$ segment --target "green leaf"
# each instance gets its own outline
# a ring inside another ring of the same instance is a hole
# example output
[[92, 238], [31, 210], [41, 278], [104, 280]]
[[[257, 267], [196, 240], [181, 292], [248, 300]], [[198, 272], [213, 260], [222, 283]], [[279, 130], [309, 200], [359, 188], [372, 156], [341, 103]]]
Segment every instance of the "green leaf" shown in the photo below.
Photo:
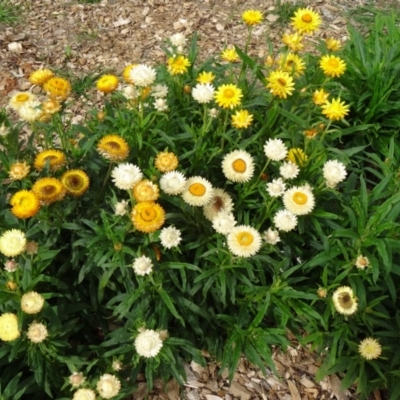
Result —
[[160, 288], [158, 291], [163, 301], [173, 316], [179, 320], [183, 326], [185, 326], [185, 322], [178, 312], [177, 311], [170, 296], [168, 294], [163, 288]]

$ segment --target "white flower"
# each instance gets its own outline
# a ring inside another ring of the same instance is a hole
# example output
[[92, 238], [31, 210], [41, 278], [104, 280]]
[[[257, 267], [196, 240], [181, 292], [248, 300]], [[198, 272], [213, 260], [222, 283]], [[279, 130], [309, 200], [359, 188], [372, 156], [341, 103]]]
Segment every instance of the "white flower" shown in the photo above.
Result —
[[332, 296], [332, 300], [336, 309], [338, 313], [345, 315], [350, 315], [354, 314], [357, 310], [358, 306], [357, 298], [354, 296], [353, 291], [349, 286], [343, 286], [336, 289]]
[[286, 185], [281, 177], [277, 179], [275, 179], [271, 182], [267, 184], [267, 191], [271, 197], [278, 197], [282, 195], [286, 189]]
[[166, 111], [168, 110], [168, 106], [165, 99], [163, 98], [157, 98], [153, 104], [156, 110], [161, 112]]
[[370, 262], [368, 258], [363, 256], [364, 255], [359, 255], [361, 256], [358, 256], [354, 265], [359, 269], [363, 270], [364, 269], [370, 265]]
[[237, 222], [236, 221], [232, 213], [228, 213], [224, 211], [220, 212], [213, 218], [212, 223], [213, 229], [217, 232], [225, 235], [231, 232], [234, 227], [235, 227]]
[[210, 202], [203, 207], [203, 211], [204, 215], [208, 220], [212, 221], [220, 212], [224, 212], [229, 213], [233, 210], [233, 202], [231, 196], [223, 190], [217, 187], [214, 191], [213, 196]]
[[96, 400], [96, 394], [93, 390], [89, 389], [78, 389], [74, 394], [73, 399], [71, 400]]
[[47, 327], [43, 324], [35, 321], [29, 325], [27, 333], [27, 336], [30, 341], [34, 343], [40, 343], [46, 339], [48, 335]]
[[128, 210], [127, 211], [128, 201], [124, 200], [121, 201], [116, 203], [114, 207], [115, 207], [115, 215], [122, 216], [126, 214], [127, 214]]
[[181, 231], [172, 226], [170, 226], [170, 227], [162, 229], [160, 235], [161, 244], [166, 248], [169, 249], [178, 246], [182, 239], [181, 236]]
[[96, 388], [101, 397], [105, 399], [110, 399], [118, 394], [121, 388], [121, 384], [119, 379], [115, 376], [110, 374], [105, 374], [100, 377], [100, 378], [96, 385]]
[[213, 109], [208, 110], [208, 115], [212, 118], [216, 118], [219, 114], [219, 110], [215, 108], [211, 108]]
[[181, 172], [175, 171], [170, 171], [170, 172], [163, 174], [159, 182], [161, 189], [166, 193], [172, 195], [178, 195], [182, 193], [185, 187], [187, 181], [185, 177]]
[[231, 231], [227, 236], [227, 244], [229, 249], [234, 255], [242, 257], [249, 257], [254, 255], [260, 250], [262, 242], [261, 236], [258, 231], [250, 226], [241, 225], [234, 227]]
[[145, 256], [141, 256], [141, 257], [136, 258], [132, 266], [134, 270], [137, 275], [143, 276], [152, 272], [153, 268], [153, 264], [150, 258], [149, 258]]
[[17, 229], [12, 229], [3, 233], [0, 239], [0, 252], [7, 257], [13, 257], [17, 256], [22, 253], [25, 249], [26, 245], [26, 238], [25, 234], [21, 231]]
[[186, 36], [181, 33], [175, 33], [177, 34], [173, 34], [169, 39], [172, 45], [177, 46], [177, 47], [180, 46], [184, 47], [187, 41]]
[[182, 197], [185, 202], [190, 205], [195, 206], [203, 206], [207, 204], [211, 201], [213, 194], [213, 189], [211, 183], [206, 179], [199, 176], [195, 176], [188, 179], [186, 183], [184, 191], [182, 193]]
[[153, 68], [143, 64], [140, 64], [135, 66], [131, 69], [130, 74], [131, 79], [135, 84], [136, 86], [145, 87], [149, 86], [153, 84], [156, 78], [156, 70]]
[[314, 196], [312, 192], [308, 187], [304, 186], [296, 186], [289, 189], [284, 193], [283, 198], [283, 202], [287, 210], [291, 212], [296, 215], [305, 215], [311, 212], [315, 205], [315, 200]]
[[21, 299], [21, 310], [27, 314], [34, 314], [39, 313], [42, 309], [44, 305], [45, 301], [42, 295], [34, 291], [32, 291], [23, 295]]
[[164, 84], [158, 84], [152, 87], [151, 97], [152, 96], [155, 98], [164, 98], [167, 96], [168, 92], [168, 86]]
[[192, 96], [198, 103], [205, 104], [210, 102], [213, 98], [215, 89], [213, 85], [209, 83], [203, 84], [198, 83], [192, 90]]
[[12, 272], [16, 271], [19, 265], [14, 259], [8, 259], [4, 264], [5, 267], [3, 268], [8, 272]]
[[296, 216], [291, 212], [287, 210], [279, 210], [275, 215], [273, 219], [274, 223], [278, 230], [279, 230], [287, 232], [293, 230], [297, 225], [297, 216]]
[[0, 136], [3, 137], [4, 137], [8, 135], [10, 131], [9, 128], [6, 127], [5, 124], [2, 124], [0, 127]]
[[112, 368], [113, 370], [118, 372], [118, 371], [122, 370], [123, 365], [121, 361], [117, 360], [114, 360], [112, 364]]
[[40, 101], [34, 100], [23, 104], [17, 111], [21, 119], [28, 122], [32, 122], [37, 120], [42, 116], [43, 112], [40, 107], [41, 105]]
[[243, 150], [236, 150], [226, 154], [222, 162], [222, 169], [225, 177], [233, 182], [245, 182], [249, 181], [252, 177], [254, 173], [254, 162], [252, 156], [247, 152]]
[[292, 179], [298, 176], [299, 172], [300, 171], [298, 166], [290, 161], [286, 161], [288, 162], [285, 162], [281, 165], [279, 170], [281, 175], [284, 179]]
[[79, 372], [74, 372], [73, 374], [69, 376], [69, 380], [70, 384], [74, 387], [78, 387], [83, 384], [86, 379], [83, 375], [83, 373], [82, 372], [78, 373]]
[[146, 330], [140, 332], [136, 338], [134, 343], [137, 353], [141, 356], [148, 358], [154, 357], [158, 354], [162, 347], [163, 343], [160, 337], [159, 333], [153, 330]]
[[323, 175], [326, 181], [328, 187], [333, 188], [339, 183], [345, 180], [347, 173], [344, 164], [336, 160], [329, 160], [324, 164], [323, 171]]
[[270, 227], [264, 234], [264, 238], [267, 243], [274, 245], [280, 241], [279, 232], [276, 230], [272, 230]]
[[125, 98], [130, 99], [136, 99], [139, 95], [139, 93], [137, 89], [132, 85], [126, 85], [122, 90], [122, 92]]
[[288, 152], [288, 150], [286, 146], [282, 141], [281, 139], [270, 139], [265, 143], [264, 147], [264, 151], [267, 157], [272, 160], [275, 161], [279, 161], [283, 160], [286, 156]]
[[111, 173], [112, 179], [117, 188], [121, 189], [126, 190], [132, 189], [136, 183], [142, 179], [143, 175], [139, 167], [135, 165], [128, 163], [123, 163], [116, 166]]

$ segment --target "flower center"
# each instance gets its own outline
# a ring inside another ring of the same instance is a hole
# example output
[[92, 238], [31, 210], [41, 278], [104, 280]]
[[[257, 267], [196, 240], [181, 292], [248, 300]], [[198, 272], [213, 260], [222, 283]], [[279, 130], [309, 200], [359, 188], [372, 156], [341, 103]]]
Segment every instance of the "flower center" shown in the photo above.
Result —
[[308, 198], [307, 195], [301, 192], [295, 192], [292, 198], [295, 203], [299, 205], [303, 205], [307, 203]]
[[82, 188], [84, 184], [83, 180], [79, 177], [77, 176], [72, 176], [67, 179], [67, 186], [71, 188], [78, 189]]
[[277, 81], [281, 86], [286, 86], [286, 80], [282, 78], [278, 78]]
[[238, 158], [240, 159], [236, 159], [232, 164], [232, 166], [236, 173], [237, 172], [242, 173], [246, 171], [246, 162], [242, 159]]
[[237, 237], [238, 243], [242, 246], [248, 246], [252, 244], [254, 240], [254, 238], [252, 234], [248, 232], [240, 232]]
[[57, 156], [53, 155], [48, 155], [50, 156], [46, 156], [44, 159], [44, 162], [50, 161], [49, 162], [50, 165], [52, 162], [57, 162], [58, 158]]
[[157, 216], [157, 215], [156, 211], [152, 208], [147, 208], [140, 212], [140, 214], [141, 218], [147, 222], [154, 220]]
[[339, 66], [339, 61], [337, 59], [333, 58], [329, 60], [328, 65], [332, 68], [338, 68]]
[[55, 187], [56, 186], [51, 185], [47, 185], [43, 187], [41, 191], [43, 195], [48, 196], [50, 196], [56, 193], [57, 191]]
[[29, 95], [28, 95], [24, 93], [22, 94], [20, 94], [16, 96], [16, 101], [20, 103], [23, 103], [29, 100]]
[[156, 345], [156, 343], [154, 339], [152, 338], [145, 338], [147, 339], [143, 340], [141, 344], [143, 348], [147, 351], [151, 351]]
[[224, 92], [224, 97], [229, 98], [230, 98], [234, 97], [235, 93], [234, 90], [230, 89], [226, 89]]
[[301, 19], [303, 22], [308, 23], [312, 22], [312, 15], [308, 13], [304, 14], [301, 18]]
[[348, 293], [344, 293], [340, 295], [339, 299], [339, 303], [343, 309], [350, 309], [353, 305], [353, 300], [349, 294]]
[[119, 143], [112, 141], [111, 141], [106, 144], [109, 146], [110, 150], [115, 150], [117, 151], [121, 149], [121, 147]]
[[190, 193], [195, 196], [199, 196], [199, 197], [204, 195], [206, 191], [206, 187], [203, 184], [199, 183], [195, 183], [191, 185], [190, 184], [189, 191]]

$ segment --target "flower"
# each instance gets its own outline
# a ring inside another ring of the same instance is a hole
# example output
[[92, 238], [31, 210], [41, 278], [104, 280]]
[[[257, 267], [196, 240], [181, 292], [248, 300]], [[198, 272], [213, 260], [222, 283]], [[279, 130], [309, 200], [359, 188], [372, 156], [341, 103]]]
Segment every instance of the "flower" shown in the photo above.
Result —
[[187, 39], [184, 34], [180, 33], [175, 33], [177, 34], [173, 34], [169, 39], [172, 45], [177, 47], [181, 46], [184, 47], [187, 41]]
[[213, 189], [211, 183], [207, 180], [199, 176], [195, 176], [188, 179], [186, 183], [185, 187], [182, 193], [182, 197], [184, 201], [190, 205], [195, 206], [203, 206], [210, 202], [212, 198], [213, 194]]
[[7, 257], [15, 257], [25, 251], [26, 242], [26, 238], [25, 233], [17, 229], [12, 229], [3, 233], [0, 237], [0, 252]]
[[211, 118], [216, 118], [218, 116], [219, 112], [216, 108], [212, 108], [208, 110], [208, 114], [210, 117]]
[[341, 45], [340, 41], [331, 37], [326, 39], [325, 38], [325, 43], [328, 50], [332, 51], [336, 51], [340, 50], [342, 46]]
[[382, 350], [381, 346], [377, 340], [369, 337], [361, 341], [358, 347], [358, 350], [361, 356], [366, 359], [369, 360], [378, 359], [381, 354]]
[[237, 222], [234, 217], [232, 213], [225, 211], [221, 211], [212, 219], [212, 223], [213, 229], [217, 232], [225, 235], [229, 234], [236, 225]]
[[168, 172], [172, 171], [176, 169], [178, 165], [178, 159], [176, 155], [174, 153], [170, 152], [161, 152], [157, 154], [157, 155], [154, 163], [156, 168], [161, 172]]
[[44, 91], [48, 94], [49, 97], [54, 98], [60, 101], [64, 101], [69, 95], [71, 91], [71, 85], [69, 81], [61, 77], [55, 77], [57, 76], [49, 78], [44, 84], [43, 87]]
[[286, 185], [281, 177], [277, 179], [275, 179], [271, 182], [267, 183], [267, 191], [271, 197], [277, 197], [282, 196], [286, 189]]
[[290, 50], [295, 51], [300, 51], [302, 50], [304, 46], [301, 42], [303, 38], [303, 36], [297, 32], [296, 32], [292, 34], [285, 33], [282, 38], [282, 42], [287, 46], [288, 46]]
[[124, 139], [117, 135], [108, 135], [102, 138], [97, 145], [97, 149], [100, 154], [106, 159], [113, 162], [118, 161], [124, 161], [128, 157], [130, 149], [128, 143]]
[[158, 186], [149, 180], [142, 180], [140, 181], [134, 185], [133, 191], [133, 195], [136, 200], [136, 201], [140, 202], [147, 201], [154, 201], [158, 199], [159, 195], [159, 191]]
[[279, 232], [276, 230], [272, 230], [270, 227], [264, 234], [264, 240], [268, 243], [274, 245], [280, 241]]
[[0, 137], [4, 137], [8, 135], [10, 132], [10, 131], [6, 125], [5, 124], [1, 124], [0, 127]]
[[9, 101], [9, 105], [13, 110], [17, 111], [24, 105], [37, 101], [37, 97], [33, 93], [27, 92], [18, 92], [13, 95]]
[[204, 215], [207, 219], [211, 221], [221, 212], [230, 213], [233, 209], [233, 201], [230, 195], [220, 188], [215, 188], [213, 194], [213, 195], [209, 203], [203, 206], [203, 211]]
[[214, 97], [218, 105], [219, 106], [226, 109], [228, 108], [232, 109], [237, 106], [241, 104], [241, 98], [243, 97], [242, 90], [233, 84], [227, 84], [225, 85], [221, 85], [217, 90]]
[[147, 275], [151, 273], [153, 269], [153, 265], [152, 261], [149, 257], [143, 256], [139, 257], [137, 257], [134, 261], [132, 266], [136, 274], [142, 276]]
[[264, 148], [264, 152], [268, 158], [274, 161], [280, 161], [284, 159], [286, 157], [288, 150], [286, 146], [281, 139], [270, 139], [265, 143]]
[[168, 92], [168, 86], [164, 84], [157, 84], [151, 88], [151, 96], [153, 96], [155, 98], [164, 98], [167, 96]]
[[0, 316], [0, 339], [6, 342], [7, 341], [12, 341], [16, 339], [20, 336], [20, 333], [18, 329], [18, 320], [17, 315], [16, 315], [12, 313], [5, 313]]
[[110, 93], [116, 90], [119, 84], [119, 81], [117, 76], [111, 74], [108, 74], [101, 76], [98, 80], [96, 85], [98, 90], [104, 93]]
[[45, 300], [44, 299], [40, 294], [34, 291], [32, 291], [23, 295], [21, 299], [21, 310], [27, 314], [34, 314], [39, 313], [42, 309], [44, 305]]
[[215, 89], [213, 85], [209, 83], [198, 83], [192, 90], [192, 96], [198, 103], [203, 104], [209, 103], [214, 97], [214, 95]]
[[58, 100], [51, 98], [49, 98], [42, 102], [41, 108], [43, 112], [47, 115], [49, 114], [51, 115], [57, 113], [61, 108], [61, 104]]
[[236, 62], [240, 60], [239, 56], [234, 48], [227, 48], [221, 53], [221, 57], [224, 61], [231, 62]]
[[165, 212], [163, 208], [158, 204], [153, 202], [141, 202], [135, 205], [131, 213], [131, 217], [133, 225], [137, 230], [145, 233], [149, 233], [153, 232], [157, 230], [162, 226], [165, 221]]
[[10, 205], [12, 206], [11, 212], [18, 218], [24, 219], [29, 218], [37, 214], [40, 209], [40, 203], [39, 198], [35, 192], [26, 190], [20, 190], [13, 195], [10, 201]]
[[333, 188], [339, 183], [343, 181], [346, 177], [347, 173], [344, 164], [336, 160], [329, 160], [324, 164], [323, 169], [323, 175], [328, 187]]
[[130, 75], [130, 80], [133, 81], [128, 83], [134, 83], [136, 86], [145, 87], [149, 86], [153, 84], [156, 78], [156, 70], [153, 68], [143, 64], [138, 64], [140, 65], [136, 65], [131, 68], [129, 73]]
[[139, 94], [138, 90], [132, 85], [126, 85], [126, 86], [122, 88], [122, 93], [125, 98], [129, 100], [135, 99], [138, 98]]
[[9, 259], [4, 263], [4, 267], [5, 271], [10, 272], [15, 272], [17, 269], [19, 265], [14, 259]]
[[11, 291], [13, 291], [17, 290], [18, 286], [14, 281], [8, 281], [6, 284], [6, 288]]
[[66, 159], [65, 154], [61, 151], [53, 149], [49, 149], [41, 152], [36, 155], [34, 162], [34, 167], [39, 171], [45, 168], [46, 164], [49, 166], [50, 171], [55, 171], [59, 169], [66, 163]]
[[28, 241], [26, 244], [26, 253], [29, 255], [34, 255], [38, 253], [39, 246], [37, 242], [33, 241]]
[[134, 345], [136, 350], [139, 355], [147, 358], [151, 358], [157, 356], [161, 349], [163, 345], [163, 343], [158, 332], [151, 330], [146, 329], [139, 333], [135, 340]]
[[319, 27], [321, 23], [321, 19], [319, 15], [315, 12], [309, 8], [301, 8], [295, 12], [294, 17], [291, 18], [292, 22], [292, 27], [300, 33], [311, 33], [315, 31]]
[[231, 116], [232, 121], [232, 125], [238, 129], [242, 128], [246, 128], [250, 126], [252, 122], [253, 118], [253, 115], [248, 112], [247, 110], [237, 110], [235, 114]]
[[277, 59], [278, 64], [282, 71], [288, 72], [296, 77], [298, 77], [304, 73], [305, 68], [305, 64], [303, 60], [297, 55], [293, 53], [289, 53], [287, 54], [283, 54]]
[[121, 202], [117, 202], [115, 205], [115, 215], [120, 216], [122, 216], [126, 214], [127, 213], [127, 209], [128, 203], [126, 200], [122, 200]]
[[227, 236], [227, 245], [230, 251], [235, 255], [241, 257], [249, 257], [254, 255], [260, 250], [262, 242], [261, 236], [258, 231], [250, 226], [241, 225], [233, 228]]
[[93, 390], [89, 389], [85, 389], [81, 388], [83, 389], [79, 389], [75, 392], [72, 400], [96, 400], [96, 394]]
[[82, 372], [78, 373], [79, 372], [74, 372], [73, 374], [69, 376], [69, 381], [72, 387], [78, 387], [83, 384], [86, 379], [83, 375], [83, 373]]
[[320, 287], [319, 287], [317, 291], [317, 293], [318, 297], [322, 298], [326, 298], [328, 292], [326, 288]]
[[291, 162], [301, 167], [307, 162], [308, 158], [307, 156], [301, 148], [291, 148], [288, 152], [286, 159], [286, 160]]
[[316, 137], [318, 133], [318, 129], [312, 128], [310, 129], [306, 130], [305, 129], [304, 134], [307, 139], [312, 139]]
[[368, 258], [363, 256], [364, 255], [359, 255], [356, 260], [355, 264], [354, 264], [357, 268], [362, 270], [369, 266], [370, 264], [370, 262]]
[[244, 11], [242, 15], [242, 19], [246, 25], [252, 26], [255, 25], [259, 24], [262, 22], [263, 18], [262, 12], [258, 10], [249, 9], [249, 10]]
[[105, 374], [100, 377], [100, 378], [96, 385], [96, 388], [101, 397], [105, 399], [110, 399], [118, 394], [121, 388], [121, 384], [119, 379], [115, 376], [110, 374]]
[[124, 163], [118, 165], [114, 167], [111, 174], [112, 180], [116, 187], [120, 189], [125, 190], [133, 189], [136, 183], [140, 181], [144, 177], [139, 167], [135, 165], [128, 163]]
[[54, 74], [51, 70], [47, 69], [39, 69], [37, 70], [32, 72], [29, 77], [28, 80], [34, 85], [43, 86], [48, 80], [54, 76]]
[[166, 193], [172, 195], [177, 195], [181, 194], [184, 190], [186, 185], [187, 180], [184, 175], [180, 172], [176, 171], [172, 171], [165, 174], [163, 174], [159, 182], [161, 189]]
[[297, 177], [300, 171], [298, 166], [290, 161], [286, 162], [285, 162], [281, 165], [279, 170], [281, 175], [284, 179], [293, 179]]
[[318, 105], [322, 105], [325, 104], [328, 99], [329, 95], [329, 93], [325, 92], [324, 89], [320, 89], [322, 90], [315, 90], [313, 94], [313, 100], [314, 104]]
[[187, 58], [182, 55], [178, 55], [178, 56], [168, 58], [168, 70], [171, 74], [172, 75], [176, 75], [183, 74], [187, 72], [188, 68], [191, 64], [188, 58]]
[[112, 364], [112, 368], [113, 370], [118, 372], [118, 371], [122, 370], [123, 366], [122, 362], [118, 360], [114, 360]]
[[339, 101], [342, 99], [338, 98], [336, 99], [332, 99], [332, 102], [326, 101], [322, 108], [323, 109], [322, 113], [327, 116], [328, 119], [333, 120], [339, 120], [345, 117], [349, 112], [349, 106], [345, 104], [346, 103]]
[[197, 79], [196, 79], [198, 83], [203, 84], [211, 83], [215, 79], [215, 75], [211, 72], [202, 71], [198, 76]]
[[340, 58], [336, 56], [332, 55], [326, 55], [321, 57], [321, 59], [319, 64], [325, 75], [331, 77], [338, 77], [342, 75], [345, 71], [346, 69], [346, 65], [344, 61]]
[[353, 296], [353, 291], [350, 287], [346, 286], [342, 286], [335, 290], [332, 296], [333, 303], [335, 308], [338, 313], [346, 315], [352, 315], [357, 311], [358, 305], [356, 297]]
[[295, 215], [291, 212], [285, 209], [283, 210], [279, 210], [275, 215], [273, 219], [274, 223], [278, 230], [285, 231], [283, 232], [288, 232], [294, 229], [297, 225], [297, 216]]
[[153, 104], [155, 109], [160, 112], [168, 111], [169, 108], [165, 99], [163, 98], [157, 98], [154, 102]]
[[268, 83], [267, 88], [269, 88], [271, 93], [275, 96], [282, 98], [286, 98], [291, 95], [294, 89], [294, 85], [293, 78], [286, 72], [281, 70], [277, 70], [271, 72], [267, 79]]
[[314, 196], [310, 189], [305, 186], [296, 186], [289, 189], [284, 193], [283, 198], [283, 203], [287, 210], [291, 212], [295, 215], [305, 215], [311, 212], [315, 205], [315, 201]]
[[131, 77], [131, 72], [133, 68], [137, 66], [137, 64], [128, 64], [124, 69], [122, 73], [122, 76], [125, 82], [131, 84], [135, 84], [135, 83]]
[[81, 196], [86, 192], [89, 187], [90, 181], [88, 175], [83, 170], [77, 169], [73, 169], [75, 170], [70, 170], [64, 173], [61, 178], [61, 181], [68, 193], [74, 196]]
[[44, 324], [34, 321], [28, 326], [27, 336], [30, 341], [34, 343], [40, 343], [44, 341], [47, 337], [48, 336], [48, 332], [46, 327]]
[[181, 231], [172, 226], [171, 226], [167, 228], [163, 228], [161, 231], [160, 236], [161, 243], [165, 248], [170, 249], [173, 247], [177, 247], [181, 241], [182, 240], [181, 235]]
[[234, 182], [245, 182], [249, 181], [252, 177], [254, 173], [254, 162], [252, 156], [247, 152], [243, 150], [235, 150], [225, 155], [225, 156], [222, 162], [222, 169], [224, 174], [226, 178]]
[[51, 178], [42, 178], [37, 180], [32, 187], [32, 191], [36, 194], [42, 204], [46, 205], [50, 205], [54, 202], [59, 201], [63, 199], [66, 193], [66, 189], [61, 181], [56, 178], [49, 177]]
[[40, 107], [41, 107], [41, 103], [39, 101], [33, 100], [35, 101], [28, 102], [22, 105], [18, 110], [18, 114], [21, 119], [27, 122], [32, 122], [40, 120], [44, 113], [43, 112]]

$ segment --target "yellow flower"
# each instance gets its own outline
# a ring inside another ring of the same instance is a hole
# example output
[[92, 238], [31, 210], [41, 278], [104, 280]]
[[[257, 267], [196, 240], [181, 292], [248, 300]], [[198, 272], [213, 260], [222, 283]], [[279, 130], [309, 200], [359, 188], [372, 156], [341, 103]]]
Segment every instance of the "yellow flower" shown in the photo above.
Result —
[[83, 171], [79, 169], [73, 169], [75, 170], [70, 170], [64, 173], [61, 178], [61, 181], [68, 193], [74, 196], [80, 196], [85, 193], [89, 186], [90, 182], [88, 175]]
[[7, 257], [15, 257], [19, 255], [25, 251], [26, 245], [26, 238], [25, 233], [17, 229], [12, 229], [3, 233], [0, 238], [0, 252]]
[[138, 65], [139, 64], [131, 64], [127, 66], [124, 69], [122, 74], [124, 81], [130, 84], [134, 84], [134, 83], [131, 77], [130, 73], [132, 69]]
[[0, 339], [4, 341], [12, 341], [16, 339], [20, 336], [20, 333], [18, 329], [18, 320], [17, 315], [10, 313], [5, 313], [0, 316]]
[[297, 55], [293, 53], [290, 53], [286, 55], [281, 55], [278, 60], [278, 64], [282, 71], [284, 71], [294, 75], [296, 77], [298, 77], [304, 73], [305, 68], [305, 64], [303, 60]]
[[267, 79], [268, 83], [267, 88], [269, 88], [272, 94], [280, 98], [286, 98], [291, 95], [294, 89], [294, 84], [293, 79], [288, 73], [281, 70], [272, 71]]
[[135, 184], [133, 188], [133, 195], [136, 201], [138, 202], [142, 202], [146, 201], [148, 202], [157, 200], [159, 196], [159, 191], [158, 186], [149, 180], [142, 180]]
[[97, 81], [97, 85], [96, 85], [98, 90], [104, 93], [110, 93], [117, 89], [119, 82], [118, 77], [114, 75], [108, 74], [100, 77], [101, 78]]
[[359, 347], [358, 345], [358, 350], [362, 357], [368, 360], [378, 359], [381, 354], [382, 350], [381, 346], [378, 341], [372, 338], [366, 338], [360, 342]]
[[297, 51], [301, 51], [304, 47], [303, 43], [301, 43], [301, 42], [303, 38], [304, 37], [297, 32], [292, 34], [285, 33], [282, 38], [283, 43], [287, 46], [293, 51], [295, 52]]
[[272, 67], [274, 65], [275, 61], [271, 55], [268, 55], [264, 61], [264, 64], [268, 67]]
[[312, 129], [305, 130], [304, 133], [305, 137], [309, 139], [312, 139], [316, 137], [318, 133], [318, 130], [315, 128], [310, 128]]
[[27, 162], [16, 162], [18, 163], [14, 163], [10, 166], [10, 170], [8, 174], [10, 179], [15, 180], [21, 180], [27, 176], [29, 174], [30, 170], [30, 166], [25, 163]]
[[235, 62], [239, 61], [239, 57], [235, 49], [233, 48], [228, 48], [230, 49], [225, 49], [221, 54], [221, 58], [226, 61], [229, 62]]
[[49, 97], [54, 98], [60, 101], [64, 101], [69, 95], [71, 91], [71, 85], [69, 81], [63, 78], [55, 76], [57, 77], [52, 77], [45, 82], [43, 86], [44, 91], [48, 94]]
[[342, 46], [341, 45], [340, 41], [336, 39], [332, 38], [327, 38], [325, 41], [327, 49], [331, 51], [336, 51], [340, 50]]
[[18, 218], [24, 219], [29, 218], [37, 214], [40, 208], [40, 204], [39, 197], [32, 191], [24, 190], [20, 190], [14, 194], [10, 201], [10, 203], [12, 206], [11, 212]]
[[263, 15], [261, 11], [257, 10], [250, 9], [245, 11], [244, 11], [242, 15], [242, 19], [245, 23], [246, 24], [250, 26], [256, 25], [261, 23], [263, 19]]
[[232, 109], [237, 106], [241, 104], [241, 99], [243, 96], [241, 89], [233, 84], [228, 84], [224, 85], [221, 85], [217, 90], [214, 97], [218, 105], [223, 108], [228, 108]]
[[35, 95], [29, 92], [16, 92], [11, 98], [9, 102], [9, 106], [14, 110], [19, 110], [23, 105], [28, 104], [36, 100], [37, 98]]
[[41, 311], [44, 305], [45, 301], [43, 297], [43, 296], [36, 292], [32, 291], [23, 295], [21, 299], [21, 310], [27, 314], [35, 314]]
[[31, 83], [35, 85], [42, 86], [51, 78], [55, 75], [54, 74], [51, 70], [47, 69], [40, 69], [31, 73], [28, 79]]
[[198, 83], [205, 84], [210, 83], [215, 79], [215, 75], [211, 72], [202, 71], [198, 76], [197, 79], [196, 79]]
[[161, 172], [168, 172], [172, 171], [176, 169], [178, 165], [178, 159], [177, 157], [174, 153], [170, 152], [162, 152], [157, 154], [155, 161], [155, 167]]
[[44, 178], [38, 179], [32, 187], [32, 191], [37, 195], [39, 199], [44, 205], [48, 205], [54, 202], [62, 200], [66, 194], [66, 190], [64, 186], [61, 181], [55, 178], [49, 177], [51, 178]]
[[64, 153], [58, 150], [50, 149], [41, 152], [37, 155], [34, 162], [34, 166], [37, 170], [41, 171], [46, 165], [47, 162], [51, 171], [55, 171], [61, 168], [65, 164], [66, 160]]
[[253, 118], [253, 115], [251, 114], [246, 110], [239, 110], [231, 117], [232, 119], [232, 125], [238, 129], [242, 128], [246, 128], [250, 126], [252, 122]]
[[288, 152], [288, 154], [286, 160], [291, 162], [301, 167], [302, 166], [307, 162], [308, 158], [307, 156], [301, 148], [291, 148]]
[[168, 60], [168, 70], [172, 75], [183, 74], [187, 72], [188, 68], [191, 64], [188, 58], [185, 57], [181, 55], [179, 55], [174, 57], [170, 57]]
[[51, 115], [56, 113], [61, 110], [61, 105], [59, 101], [53, 98], [51, 98], [42, 102], [42, 110], [45, 114], [49, 114]]
[[349, 105], [347, 105], [343, 102], [339, 101], [342, 99], [338, 98], [336, 99], [332, 99], [332, 102], [326, 101], [324, 105], [322, 105], [322, 112], [328, 119], [333, 120], [339, 120], [345, 117], [349, 112]]
[[134, 226], [137, 230], [145, 233], [149, 233], [153, 232], [157, 230], [162, 226], [165, 221], [165, 212], [163, 208], [158, 204], [153, 202], [140, 202], [135, 205], [132, 211], [131, 216], [132, 222]]
[[313, 100], [314, 104], [318, 105], [322, 105], [326, 103], [328, 99], [329, 95], [329, 93], [325, 92], [324, 89], [320, 89], [322, 90], [315, 90], [313, 94]]
[[128, 157], [130, 149], [128, 143], [124, 139], [117, 135], [107, 135], [100, 140], [97, 146], [98, 152], [106, 159], [112, 161], [124, 161]]
[[345, 71], [346, 69], [346, 65], [344, 61], [340, 58], [336, 56], [330, 55], [326, 55], [321, 58], [321, 59], [319, 64], [325, 75], [331, 77], [338, 77], [342, 75]]
[[296, 11], [294, 17], [291, 18], [292, 22], [292, 27], [300, 33], [311, 33], [315, 31], [319, 27], [321, 23], [321, 19], [319, 15], [315, 12], [309, 8], [303, 8]]

